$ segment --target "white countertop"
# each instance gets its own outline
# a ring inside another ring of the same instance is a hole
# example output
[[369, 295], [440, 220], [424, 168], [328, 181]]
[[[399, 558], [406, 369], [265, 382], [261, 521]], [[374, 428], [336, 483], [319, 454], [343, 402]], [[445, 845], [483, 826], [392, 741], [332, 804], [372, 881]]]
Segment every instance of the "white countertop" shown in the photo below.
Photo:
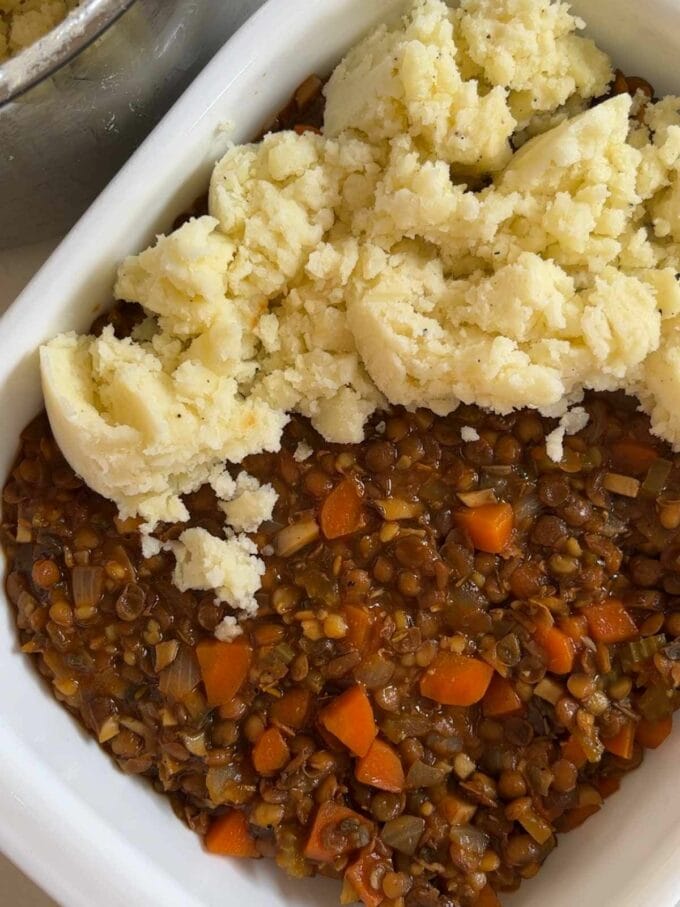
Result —
[[[0, 315], [4, 312], [54, 248], [57, 241], [53, 240], [18, 250], [6, 252], [0, 251]], [[43, 892], [0, 853], [0, 903], [5, 907], [57, 907], [56, 903]]]

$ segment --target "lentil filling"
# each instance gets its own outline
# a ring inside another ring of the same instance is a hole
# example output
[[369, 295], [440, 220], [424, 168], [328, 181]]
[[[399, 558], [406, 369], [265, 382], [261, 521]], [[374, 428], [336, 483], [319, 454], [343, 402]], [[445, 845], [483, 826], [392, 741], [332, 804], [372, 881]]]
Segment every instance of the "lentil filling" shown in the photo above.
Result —
[[[271, 856], [297, 877], [318, 872], [345, 877], [346, 894], [372, 904], [443, 905], [493, 903], [491, 889], [508, 890], [535, 873], [556, 842], [555, 832], [571, 829], [600, 807], [624, 773], [639, 764], [644, 746], [657, 746], [669, 732], [680, 679], [680, 461], [652, 438], [631, 400], [592, 396], [587, 402], [591, 423], [568, 441], [559, 466], [545, 456], [545, 435], [553, 426], [529, 411], [501, 418], [467, 406], [446, 418], [397, 410], [373, 421], [361, 446], [328, 446], [301, 417], [290, 421], [281, 452], [250, 457], [244, 465], [253, 476], [273, 483], [279, 495], [273, 520], [253, 536], [267, 562], [257, 615], [232, 644], [211, 636], [226, 610], [208, 593], [179, 592], [171, 583], [173, 557], [166, 551], [144, 561], [135, 522], [118, 520], [112, 505], [84, 486], [61, 457], [42, 415], [23, 432], [20, 457], [4, 490], [3, 543], [9, 559], [7, 591], [16, 612], [22, 651], [35, 655], [57, 698], [74, 712], [125, 772], [147, 775], [213, 852]], [[219, 531], [223, 518], [207, 486], [188, 499], [192, 525]], [[301, 440], [314, 452], [301, 463], [293, 456]], [[474, 426], [480, 440], [462, 442], [461, 426]], [[171, 540], [183, 527], [166, 525], [160, 537]]]
[[[584, 403], [591, 420], [578, 435], [567, 438], [561, 463], [548, 459], [545, 439], [556, 423], [526, 411], [500, 418], [470, 405], [446, 417], [396, 409], [373, 418], [361, 445], [329, 445], [299, 416], [286, 427], [281, 452], [249, 457], [242, 466], [279, 493], [273, 518], [252, 535], [266, 563], [257, 616], [243, 623], [243, 635], [228, 643], [212, 635], [227, 611], [210, 593], [180, 592], [170, 581], [175, 559], [167, 550], [144, 560], [136, 520], [119, 520], [112, 504], [88, 489], [65, 462], [42, 414], [23, 431], [19, 455], [3, 492], [2, 544], [8, 559], [7, 594], [15, 610], [22, 651], [34, 657], [55, 693], [126, 773], [147, 776], [213, 853], [244, 857], [268, 856], [294, 877], [321, 873], [343, 880], [342, 903], [360, 900], [369, 907], [486, 907], [536, 873], [562, 833], [578, 826], [618, 789], [621, 777], [669, 735], [680, 683], [680, 458], [650, 434], [648, 422], [624, 396], [590, 394]], [[189, 524], [220, 534], [225, 519], [208, 485], [186, 499], [191, 523], [161, 527], [161, 540], [175, 539]], [[118, 306], [107, 318], [124, 337], [141, 317], [135, 306]], [[301, 460], [300, 443], [312, 452]]]

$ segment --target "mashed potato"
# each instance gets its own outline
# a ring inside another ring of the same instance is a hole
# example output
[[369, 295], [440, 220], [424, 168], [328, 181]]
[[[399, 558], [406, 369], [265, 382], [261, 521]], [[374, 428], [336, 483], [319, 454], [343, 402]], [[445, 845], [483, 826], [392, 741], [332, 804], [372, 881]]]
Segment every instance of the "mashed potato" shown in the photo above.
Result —
[[[217, 598], [227, 602], [249, 616], [257, 612], [255, 594], [260, 587], [260, 581], [265, 569], [262, 561], [256, 557], [257, 548], [253, 542], [245, 536], [236, 536], [230, 533], [225, 540], [212, 535], [202, 528], [194, 527], [184, 531], [176, 542], [170, 542], [166, 544], [176, 555], [176, 564], [173, 575], [173, 582], [182, 592], [189, 589], [204, 590], [215, 590]], [[222, 629], [223, 634], [228, 623]]]
[[[142, 305], [148, 317], [131, 340], [62, 335], [41, 350], [45, 398], [57, 440], [73, 466], [93, 488], [115, 501], [124, 514], [140, 513], [148, 523], [186, 518], [181, 495], [210, 480], [234, 529], [248, 531], [272, 513], [273, 495], [239, 477], [239, 493], [223, 466], [257, 450], [277, 448], [288, 412], [302, 412], [329, 442], [360, 442], [368, 415], [389, 403], [449, 412], [463, 400], [503, 413], [525, 405], [562, 419], [549, 449], [559, 458], [562, 436], [583, 421], [580, 409], [566, 415], [588, 389], [622, 389], [638, 395], [656, 433], [680, 447], [680, 415], [673, 404], [680, 394], [680, 99], [668, 98], [643, 109], [626, 94], [592, 104], [614, 76], [607, 57], [578, 32], [583, 25], [563, 3], [540, 0], [463, 0], [455, 11], [440, 0], [418, 0], [398, 26], [379, 28], [345, 56], [327, 84], [324, 134], [284, 132], [228, 151], [211, 176], [209, 215], [190, 221], [120, 267], [115, 294]], [[185, 533], [177, 548], [179, 584], [209, 582], [235, 603], [243, 594], [228, 584], [229, 569], [253, 568], [244, 588], [251, 589], [258, 571], [233, 535], [225, 546]], [[205, 565], [215, 582], [200, 579]]]
[[65, 18], [69, 11], [79, 5], [80, 0], [0, 0], [0, 62], [26, 48], [45, 35]]

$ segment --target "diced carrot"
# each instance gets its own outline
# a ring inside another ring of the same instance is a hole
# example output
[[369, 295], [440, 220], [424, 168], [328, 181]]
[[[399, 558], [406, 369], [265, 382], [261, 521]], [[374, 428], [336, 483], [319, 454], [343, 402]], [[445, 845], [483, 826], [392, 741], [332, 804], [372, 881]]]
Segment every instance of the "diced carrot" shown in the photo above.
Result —
[[363, 527], [363, 510], [362, 499], [363, 493], [358, 483], [350, 478], [345, 478], [328, 494], [321, 508], [320, 521], [322, 532], [327, 539], [335, 539], [352, 533]]
[[633, 439], [623, 439], [611, 444], [613, 462], [617, 468], [628, 474], [639, 475], [646, 473], [651, 465], [659, 456], [655, 449], [650, 445]]
[[213, 820], [205, 836], [205, 845], [207, 850], [213, 854], [226, 856], [255, 858], [259, 856], [255, 840], [251, 834], [245, 814], [238, 810], [232, 810]]
[[360, 651], [362, 651], [368, 642], [370, 634], [372, 622], [370, 613], [368, 609], [359, 605], [353, 605], [349, 604], [344, 607], [343, 611], [348, 630], [347, 634], [345, 638], [349, 644]]
[[273, 645], [279, 641], [281, 628], [278, 624], [268, 623], [270, 624], [262, 624], [254, 628], [252, 635], [257, 646], [262, 647], [269, 645]]
[[384, 791], [396, 793], [400, 792], [404, 789], [405, 779], [403, 767], [399, 755], [390, 745], [380, 739], [376, 738], [365, 756], [359, 759], [355, 768], [355, 776], [361, 783], [372, 786]]
[[620, 789], [620, 778], [610, 775], [603, 775], [595, 779], [595, 785], [597, 790], [602, 797], [605, 798], [609, 797]]
[[358, 824], [367, 827], [372, 835], [374, 828], [372, 822], [355, 811], [331, 801], [326, 801], [318, 808], [304, 851], [304, 856], [308, 859], [324, 863], [331, 863], [339, 856], [353, 849], [351, 837], [341, 834], [333, 835], [333, 828], [350, 820]]
[[523, 706], [522, 702], [511, 682], [497, 674], [494, 674], [483, 700], [483, 712], [486, 717], [497, 717], [515, 714], [521, 710]]
[[494, 890], [490, 885], [486, 885], [477, 895], [477, 898], [474, 902], [474, 907], [501, 907], [500, 902]]
[[577, 769], [581, 769], [588, 762], [586, 754], [578, 741], [575, 737], [571, 736], [566, 740], [561, 743], [562, 757], [574, 765]]
[[251, 664], [252, 650], [248, 643], [240, 639], [233, 642], [223, 642], [216, 639], [207, 639], [197, 643], [196, 652], [207, 697], [208, 705], [212, 707], [228, 703], [240, 689], [245, 681]]
[[420, 679], [420, 691], [423, 696], [445, 705], [468, 706], [479, 702], [485, 695], [494, 672], [492, 667], [485, 662], [471, 657], [445, 651], [439, 653]]
[[454, 516], [457, 523], [460, 527], [466, 530], [475, 548], [488, 553], [501, 553], [507, 546], [510, 540], [514, 524], [514, 514], [512, 506], [507, 503], [489, 503], [462, 511], [457, 511]]
[[538, 625], [533, 636], [546, 655], [546, 666], [548, 671], [557, 674], [567, 674], [571, 672], [573, 665], [575, 647], [572, 639], [555, 626], [546, 626]]
[[345, 878], [350, 884], [354, 892], [366, 907], [377, 907], [386, 899], [380, 887], [375, 888], [372, 883], [375, 878], [380, 876], [375, 872], [385, 863], [375, 852], [364, 853], [353, 863], [349, 865], [345, 871]]
[[672, 730], [672, 715], [655, 721], [649, 721], [643, 718], [639, 722], [636, 729], [636, 739], [643, 747], [647, 748], [654, 749], [661, 745], [670, 734]]
[[311, 697], [310, 691], [303, 687], [295, 687], [287, 692], [279, 699], [273, 702], [270, 711], [272, 719], [285, 727], [297, 730], [303, 726], [309, 712]]
[[631, 759], [633, 755], [635, 736], [635, 726], [633, 722], [629, 722], [623, 726], [619, 732], [613, 737], [601, 740], [606, 750], [615, 755], [627, 760]]
[[582, 610], [588, 622], [591, 637], [596, 641], [608, 644], [623, 642], [632, 639], [639, 635], [638, 629], [632, 617], [619, 600], [613, 598], [604, 602], [591, 605]]
[[581, 644], [582, 638], [588, 635], [588, 623], [586, 617], [581, 614], [576, 614], [565, 617], [559, 619], [559, 627], [565, 635], [577, 644]]
[[377, 734], [377, 729], [371, 704], [363, 687], [357, 684], [333, 699], [319, 714], [319, 720], [325, 729], [331, 733], [356, 755], [362, 757], [367, 754]]
[[337, 738], [325, 728], [321, 722], [318, 722], [317, 728], [319, 736], [325, 745], [325, 748], [333, 752], [341, 752], [343, 746]]
[[569, 810], [556, 821], [556, 827], [558, 831], [564, 833], [573, 830], [581, 825], [591, 816], [598, 812], [600, 807], [594, 804], [575, 807]]
[[270, 727], [265, 730], [254, 745], [252, 752], [252, 759], [255, 770], [261, 775], [266, 776], [276, 774], [286, 765], [290, 758], [290, 752], [287, 744], [280, 730], [274, 727]]
[[477, 806], [473, 803], [462, 798], [455, 794], [447, 793], [442, 798], [437, 804], [437, 808], [439, 812], [450, 825], [457, 826], [467, 825], [474, 815], [477, 810]]

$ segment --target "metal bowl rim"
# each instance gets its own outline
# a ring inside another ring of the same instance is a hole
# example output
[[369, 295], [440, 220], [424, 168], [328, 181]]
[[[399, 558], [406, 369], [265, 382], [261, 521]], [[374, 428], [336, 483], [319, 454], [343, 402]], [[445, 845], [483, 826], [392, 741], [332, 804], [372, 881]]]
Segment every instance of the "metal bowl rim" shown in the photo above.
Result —
[[72, 10], [66, 18], [43, 37], [11, 58], [0, 64], [0, 106], [16, 99], [30, 88], [48, 77], [83, 50], [105, 31], [109, 26], [133, 4], [136, 0], [82, 0], [81, 5]]

